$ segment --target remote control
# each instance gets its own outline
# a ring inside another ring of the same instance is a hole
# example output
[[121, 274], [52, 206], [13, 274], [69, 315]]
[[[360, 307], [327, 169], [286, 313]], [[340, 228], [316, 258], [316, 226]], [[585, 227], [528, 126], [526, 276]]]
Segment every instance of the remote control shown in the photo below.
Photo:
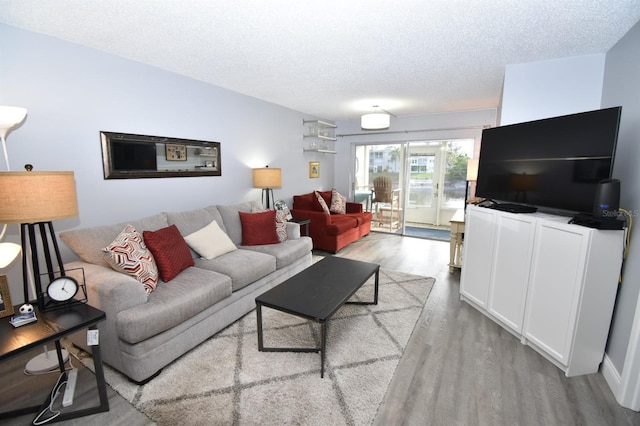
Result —
[[67, 372], [67, 381], [63, 398], [62, 403], [62, 407], [67, 407], [73, 404], [73, 401], [76, 384], [78, 372], [76, 368], [73, 368]]

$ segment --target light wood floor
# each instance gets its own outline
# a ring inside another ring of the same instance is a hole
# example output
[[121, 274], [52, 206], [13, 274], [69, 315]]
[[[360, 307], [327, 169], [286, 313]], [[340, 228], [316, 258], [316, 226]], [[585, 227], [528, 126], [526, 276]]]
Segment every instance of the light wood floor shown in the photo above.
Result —
[[633, 425], [640, 425], [640, 414], [619, 406], [601, 374], [597, 374], [568, 378], [557, 368], [528, 346], [522, 345], [518, 339], [459, 299], [460, 272], [448, 273], [449, 243], [374, 233], [340, 251], [338, 256], [379, 263], [386, 268], [435, 277], [436, 281], [425, 308], [402, 358], [395, 376], [375, 420], [375, 425]]
[[[375, 425], [564, 425], [640, 425], [640, 413], [619, 407], [600, 373], [567, 379], [560, 370], [499, 326], [459, 299], [459, 271], [449, 274], [448, 269], [449, 244], [445, 242], [378, 233], [373, 233], [340, 251], [338, 256], [379, 263], [382, 267], [436, 278], [436, 282], [375, 420]], [[64, 423], [76, 425], [145, 425], [153, 423], [113, 392], [109, 391], [111, 411]], [[25, 416], [2, 424], [25, 425], [32, 417]]]

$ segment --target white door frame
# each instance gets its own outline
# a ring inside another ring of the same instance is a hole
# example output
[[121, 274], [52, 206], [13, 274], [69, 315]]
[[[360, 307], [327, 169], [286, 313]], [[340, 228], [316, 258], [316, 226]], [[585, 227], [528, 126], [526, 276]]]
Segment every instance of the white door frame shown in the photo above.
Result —
[[612, 390], [619, 404], [626, 408], [636, 411], [640, 411], [640, 296], [639, 296], [628, 345], [624, 363], [618, 380], [618, 373], [605, 355], [602, 372], [609, 386]]

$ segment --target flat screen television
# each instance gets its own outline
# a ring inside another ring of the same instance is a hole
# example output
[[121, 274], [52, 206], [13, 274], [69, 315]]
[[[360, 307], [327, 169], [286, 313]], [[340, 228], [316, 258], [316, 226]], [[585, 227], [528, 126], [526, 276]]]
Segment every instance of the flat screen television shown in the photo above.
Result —
[[504, 211], [516, 206], [528, 206], [561, 214], [592, 213], [598, 181], [611, 178], [615, 154], [621, 111], [621, 107], [615, 107], [497, 127], [483, 130], [476, 186], [476, 196], [494, 201], [494, 207], [505, 206]]

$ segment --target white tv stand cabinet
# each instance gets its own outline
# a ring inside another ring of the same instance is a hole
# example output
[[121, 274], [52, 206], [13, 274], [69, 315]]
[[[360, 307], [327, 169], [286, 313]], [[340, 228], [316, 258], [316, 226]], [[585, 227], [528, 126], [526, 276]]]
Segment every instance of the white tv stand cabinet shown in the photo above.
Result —
[[521, 342], [532, 347], [565, 372], [566, 377], [597, 372], [603, 357], [614, 306], [622, 260], [624, 232], [598, 230], [567, 223], [568, 217], [539, 213], [517, 214], [469, 205], [466, 214], [465, 245], [465, 259], [461, 274], [460, 294], [462, 299], [520, 338]]

